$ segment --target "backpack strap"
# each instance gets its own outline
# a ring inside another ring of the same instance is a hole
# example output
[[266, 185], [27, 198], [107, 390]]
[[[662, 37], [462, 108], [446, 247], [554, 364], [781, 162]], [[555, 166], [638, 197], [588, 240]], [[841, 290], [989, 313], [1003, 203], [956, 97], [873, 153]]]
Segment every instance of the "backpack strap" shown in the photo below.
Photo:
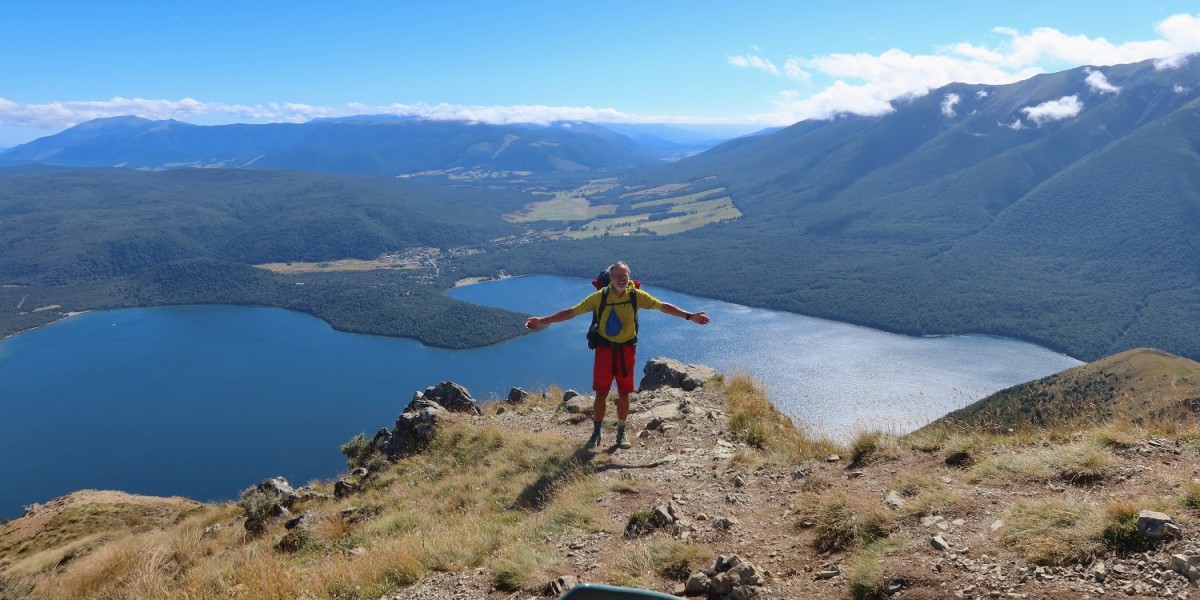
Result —
[[603, 289], [599, 306], [593, 313], [592, 318], [592, 325], [594, 326], [599, 323], [600, 315], [606, 305], [609, 291], [607, 286], [603, 288]]
[[635, 328], [635, 335], [634, 339], [636, 339], [639, 329], [637, 310], [638, 311], [637, 295], [638, 288], [635, 286], [629, 288], [630, 300], [632, 306]]

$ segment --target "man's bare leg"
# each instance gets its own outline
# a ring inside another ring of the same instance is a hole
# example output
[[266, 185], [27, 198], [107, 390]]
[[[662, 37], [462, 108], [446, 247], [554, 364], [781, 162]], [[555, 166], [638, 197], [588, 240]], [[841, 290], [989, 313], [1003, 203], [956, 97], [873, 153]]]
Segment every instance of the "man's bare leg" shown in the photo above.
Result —
[[625, 431], [625, 424], [629, 414], [630, 408], [630, 392], [618, 390], [617, 414], [618, 418], [617, 425], [617, 445], [622, 448], [629, 448], [633, 446], [629, 441]]
[[[608, 391], [596, 391], [593, 407], [593, 432], [586, 444], [586, 448], [594, 448], [600, 446], [602, 425], [606, 412]], [[621, 410], [618, 406], [618, 416]]]

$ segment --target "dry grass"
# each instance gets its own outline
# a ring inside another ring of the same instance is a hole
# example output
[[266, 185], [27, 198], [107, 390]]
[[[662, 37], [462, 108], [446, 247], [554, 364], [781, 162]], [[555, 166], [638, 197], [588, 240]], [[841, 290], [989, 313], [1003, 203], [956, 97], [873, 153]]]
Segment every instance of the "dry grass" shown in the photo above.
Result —
[[1178, 502], [1183, 507], [1200, 513], [1200, 480], [1193, 480], [1184, 484], [1179, 491]]
[[887, 539], [871, 541], [853, 554], [849, 561], [846, 576], [846, 583], [854, 600], [878, 600], [886, 597], [885, 590], [886, 578], [884, 558], [896, 550], [900, 546], [895, 540]]
[[637, 587], [652, 587], [655, 580], [661, 578], [678, 581], [683, 581], [692, 573], [711, 562], [713, 556], [710, 550], [676, 541], [661, 535], [656, 535], [642, 542], [637, 543], [624, 552], [616, 564], [616, 568], [610, 578], [618, 585]]
[[1102, 548], [1102, 525], [1092, 515], [1096, 508], [1068, 499], [1049, 499], [1017, 502], [1007, 513], [1002, 542], [1027, 562], [1042, 565], [1058, 565], [1087, 562], [1099, 554]]
[[427, 451], [388, 467], [352, 503], [371, 516], [361, 521], [345, 519], [340, 513], [350, 502], [314, 501], [296, 508], [324, 514], [289, 535], [296, 539], [286, 554], [274, 548], [285, 532], [280, 521], [269, 522], [262, 537], [247, 537], [240, 524], [205, 534], [203, 529], [219, 519], [227, 523], [239, 512], [234, 506], [219, 507], [147, 533], [125, 533], [115, 539], [95, 542], [100, 548], [56, 570], [47, 564], [37, 580], [37, 592], [45, 598], [156, 598], [376, 598], [401, 586], [412, 584], [431, 571], [455, 571], [489, 565], [498, 573], [497, 584], [510, 589], [530, 589], [553, 553], [545, 541], [587, 528], [598, 520], [594, 501], [608, 489], [592, 481], [570, 441], [559, 437], [500, 430], [495, 427], [449, 423]]
[[814, 535], [813, 544], [818, 551], [826, 552], [847, 549], [887, 537], [895, 525], [895, 516], [889, 512], [876, 502], [867, 500], [861, 497], [851, 497], [842, 492], [836, 492], [821, 499], [807, 519], [811, 520]]
[[969, 478], [973, 481], [1042, 482], [1059, 481], [1075, 484], [1094, 484], [1102, 481], [1112, 475], [1112, 457], [1104, 450], [1090, 443], [1071, 443], [1073, 444], [1051, 446], [1044, 449], [990, 457], [971, 469]]
[[896, 509], [896, 515], [902, 519], [912, 521], [928, 515], [949, 513], [953, 507], [962, 502], [962, 497], [958, 492], [947, 491], [947, 486], [930, 475], [918, 473], [902, 473], [889, 489], [899, 492], [904, 498], [904, 507]]
[[725, 392], [731, 430], [748, 444], [774, 459], [791, 463], [799, 463], [813, 458], [825, 456], [836, 450], [836, 446], [827, 440], [813, 436], [797, 428], [791, 420], [776, 409], [766, 397], [764, 390], [746, 374], [736, 374], [725, 381]]

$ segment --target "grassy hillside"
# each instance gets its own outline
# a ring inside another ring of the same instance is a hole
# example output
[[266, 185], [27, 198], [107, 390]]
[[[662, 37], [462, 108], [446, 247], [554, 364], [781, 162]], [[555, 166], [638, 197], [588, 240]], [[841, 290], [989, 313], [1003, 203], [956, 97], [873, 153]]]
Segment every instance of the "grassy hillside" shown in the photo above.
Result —
[[[900, 438], [868, 432], [841, 448], [809, 436], [774, 409], [754, 382], [735, 376], [687, 394], [688, 412], [679, 412], [682, 390], [639, 393], [629, 421], [637, 435], [633, 449], [584, 451], [588, 414], [564, 410], [556, 387], [516, 405], [490, 404], [482, 417], [450, 418], [427, 449], [390, 463], [348, 452], [372, 468], [356, 490], [338, 499], [331, 482], [312, 482], [289, 514], [248, 532], [244, 514], [265, 512], [249, 487], [242, 504], [203, 505], [90, 492], [34, 507], [23, 517], [0, 526], [0, 594], [21, 600], [236, 598], [391, 600], [402, 598], [553, 598], [547, 586], [561, 576], [681, 594], [689, 577], [734, 555], [751, 565], [744, 592], [760, 598], [939, 598], [955, 592], [975, 597], [1080, 597], [1087, 595], [1188, 598], [1195, 585], [1169, 567], [1171, 554], [1200, 554], [1200, 482], [1186, 482], [1200, 456], [1200, 429], [1179, 424], [1113, 425], [1098, 429], [1053, 428], [1001, 436], [964, 428], [932, 430]], [[1140, 509], [1167, 512], [1183, 531], [1179, 538], [1158, 543], [1137, 534], [1135, 523]]]
[[933, 428], [945, 425], [975, 429], [1011, 429], [1034, 430], [1045, 428], [1087, 427], [1103, 425], [1113, 421], [1140, 424], [1152, 422], [1200, 423], [1200, 363], [1152, 349], [1140, 348], [1131, 350], [1044, 378], [1003, 390], [947, 415], [928, 427]]

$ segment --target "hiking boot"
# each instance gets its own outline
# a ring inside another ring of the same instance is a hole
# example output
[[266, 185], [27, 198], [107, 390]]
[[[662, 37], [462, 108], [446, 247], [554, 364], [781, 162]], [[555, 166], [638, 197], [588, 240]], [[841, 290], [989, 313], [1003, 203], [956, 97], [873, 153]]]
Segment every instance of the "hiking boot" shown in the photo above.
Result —
[[616, 445], [620, 448], [624, 449], [628, 449], [632, 447], [632, 444], [629, 440], [627, 436], [624, 428], [617, 429], [617, 434]]
[[585, 448], [589, 449], [593, 449], [599, 447], [601, 442], [601, 436], [600, 432], [594, 432], [585, 444]]

